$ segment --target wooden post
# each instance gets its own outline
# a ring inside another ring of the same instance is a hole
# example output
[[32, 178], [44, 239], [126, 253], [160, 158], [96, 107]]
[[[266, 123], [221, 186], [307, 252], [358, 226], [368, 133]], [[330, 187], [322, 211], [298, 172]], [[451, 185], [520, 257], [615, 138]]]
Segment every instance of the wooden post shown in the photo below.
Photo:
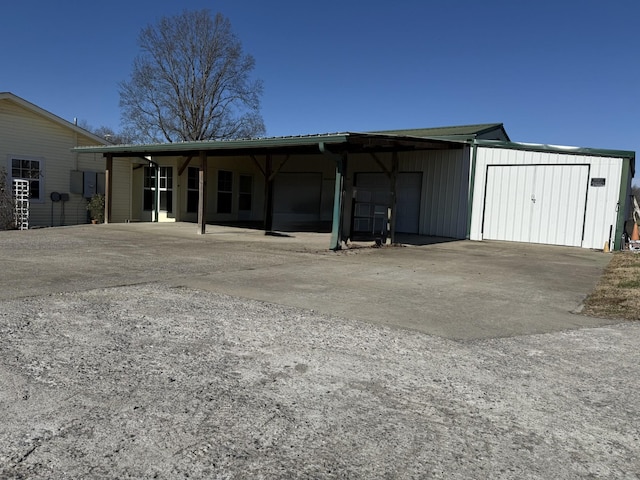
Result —
[[198, 218], [198, 234], [206, 234], [206, 212], [207, 190], [207, 156], [206, 151], [200, 151], [199, 184]]
[[266, 163], [264, 172], [265, 174], [265, 197], [264, 201], [265, 205], [264, 214], [264, 227], [265, 233], [271, 232], [273, 228], [273, 185], [274, 179], [272, 175], [272, 159], [271, 154], [266, 154]]
[[104, 221], [106, 224], [111, 223], [112, 217], [112, 195], [113, 173], [113, 156], [107, 153], [106, 159], [105, 182], [105, 204]]

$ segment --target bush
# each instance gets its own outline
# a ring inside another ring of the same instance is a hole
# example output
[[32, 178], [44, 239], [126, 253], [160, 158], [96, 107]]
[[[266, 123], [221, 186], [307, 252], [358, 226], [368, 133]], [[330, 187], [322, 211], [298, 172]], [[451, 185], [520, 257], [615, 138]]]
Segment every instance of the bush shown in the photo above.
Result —
[[4, 168], [0, 167], [0, 230], [6, 230], [15, 228], [14, 209], [14, 205], [11, 187], [7, 180], [7, 174]]

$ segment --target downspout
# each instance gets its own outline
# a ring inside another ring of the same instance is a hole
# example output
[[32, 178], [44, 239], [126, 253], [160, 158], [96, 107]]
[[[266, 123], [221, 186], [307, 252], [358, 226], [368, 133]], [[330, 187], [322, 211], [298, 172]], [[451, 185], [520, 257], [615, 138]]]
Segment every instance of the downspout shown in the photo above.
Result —
[[343, 155], [338, 155], [326, 150], [324, 142], [319, 142], [318, 147], [320, 152], [336, 162], [336, 173], [334, 195], [334, 204], [332, 222], [332, 230], [330, 244], [330, 249], [336, 251], [341, 249], [341, 239], [344, 195], [343, 196], [344, 176], [346, 173], [346, 161]]

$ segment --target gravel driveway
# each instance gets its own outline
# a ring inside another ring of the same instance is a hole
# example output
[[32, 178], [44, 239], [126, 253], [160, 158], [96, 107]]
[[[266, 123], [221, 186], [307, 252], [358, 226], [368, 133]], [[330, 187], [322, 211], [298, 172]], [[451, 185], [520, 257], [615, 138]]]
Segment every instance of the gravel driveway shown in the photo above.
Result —
[[137, 284], [37, 293], [0, 301], [0, 478], [443, 478], [450, 479], [489, 478], [639, 478], [640, 466], [640, 324], [628, 323], [503, 338], [456, 340], [330, 315], [316, 311], [146, 280]]

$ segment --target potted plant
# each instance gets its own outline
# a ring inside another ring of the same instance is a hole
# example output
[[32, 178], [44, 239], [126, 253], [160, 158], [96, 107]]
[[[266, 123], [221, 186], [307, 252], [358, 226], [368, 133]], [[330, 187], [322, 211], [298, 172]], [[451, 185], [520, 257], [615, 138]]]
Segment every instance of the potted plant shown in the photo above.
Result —
[[94, 194], [90, 199], [87, 205], [87, 209], [90, 213], [90, 216], [92, 220], [92, 223], [102, 223], [104, 220], [105, 200], [105, 196], [102, 194]]

